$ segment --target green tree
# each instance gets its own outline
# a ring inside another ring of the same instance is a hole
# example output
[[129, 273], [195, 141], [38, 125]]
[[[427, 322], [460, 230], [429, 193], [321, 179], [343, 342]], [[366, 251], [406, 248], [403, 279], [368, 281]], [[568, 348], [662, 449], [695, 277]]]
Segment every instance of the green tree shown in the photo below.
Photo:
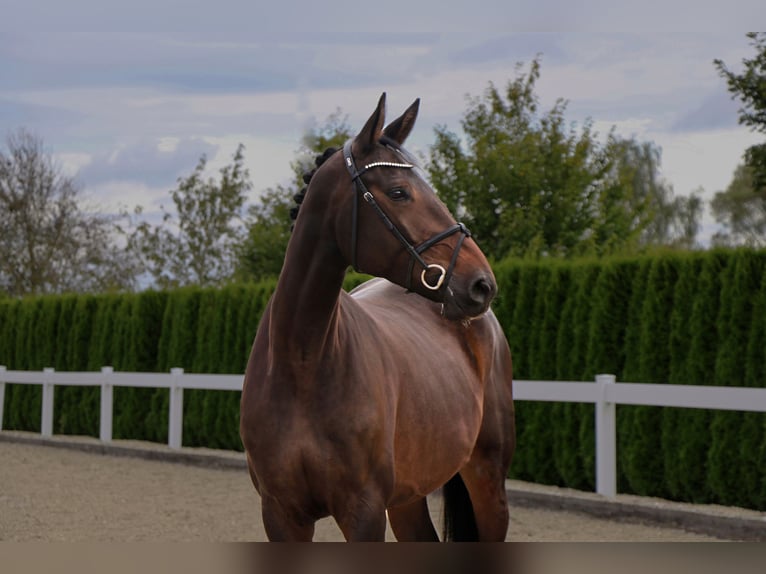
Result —
[[704, 204], [699, 194], [694, 192], [687, 196], [675, 196], [672, 187], [660, 176], [661, 152], [653, 143], [618, 138], [611, 134], [604, 149], [606, 169], [598, 185], [596, 213], [592, 241], [598, 254], [638, 249], [645, 246], [670, 245], [688, 249], [694, 247]]
[[[720, 74], [727, 82], [729, 92], [743, 104], [739, 111], [739, 123], [748, 126], [751, 130], [766, 134], [766, 32], [751, 32], [746, 35], [757, 54], [752, 58], [743, 58], [742, 63], [744, 68], [741, 73], [736, 73], [728, 68], [722, 60], [715, 59], [714, 64]], [[752, 170], [754, 189], [757, 193], [766, 194], [766, 142], [752, 146], [745, 151], [745, 162]]]
[[[530, 263], [523, 263], [520, 268], [518, 276], [519, 285], [516, 293], [510, 324], [507, 328], [507, 336], [513, 355], [514, 379], [531, 379], [531, 363], [529, 354], [530, 342], [530, 333], [534, 332], [535, 302], [537, 296], [538, 274], [539, 268]], [[513, 458], [512, 471], [516, 477], [525, 480], [532, 480], [535, 473], [536, 453], [531, 449], [522, 448], [521, 445], [534, 444], [534, 428], [529, 422], [534, 420], [539, 403], [532, 401], [516, 402], [515, 409], [518, 448]]]
[[247, 228], [247, 235], [238, 249], [237, 262], [237, 277], [243, 280], [257, 281], [270, 276], [276, 276], [280, 273], [291, 232], [291, 224], [290, 211], [295, 205], [293, 198], [295, 191], [293, 186], [277, 185], [261, 194], [259, 202], [248, 207]]
[[[724, 273], [716, 328], [720, 336], [715, 365], [715, 381], [718, 386], [747, 386], [747, 352], [751, 330], [754, 326], [753, 313], [761, 283], [761, 276], [763, 272], [763, 255], [749, 250], [738, 250], [734, 254], [730, 265]], [[758, 488], [758, 478], [747, 487], [748, 480], [757, 470], [758, 465], [753, 456], [760, 446], [752, 440], [755, 430], [752, 424], [755, 420], [763, 421], [763, 416], [745, 417], [743, 413], [720, 411], [715, 413], [710, 428], [712, 441], [708, 453], [708, 480], [717, 502], [728, 505], [749, 506], [756, 502], [749, 497], [756, 495]], [[749, 455], [743, 459], [743, 450]]]
[[75, 179], [64, 174], [43, 145], [42, 139], [21, 129], [7, 136], [6, 151], [0, 150], [0, 268], [0, 291], [16, 296], [28, 294], [99, 291], [135, 287], [135, 262], [119, 244], [122, 216], [101, 214], [96, 206], [85, 205]]
[[[674, 287], [677, 277], [677, 262], [667, 257], [654, 259], [649, 267], [641, 310], [638, 345], [638, 362], [639, 380], [651, 383], [666, 383], [669, 371], [670, 353], [669, 337], [670, 327], [670, 311], [673, 306]], [[661, 434], [662, 412], [656, 407], [635, 406], [631, 409], [625, 456], [625, 471], [628, 484], [633, 492], [643, 495], [663, 496], [664, 460], [656, 454], [661, 452]]]
[[736, 168], [732, 181], [725, 191], [717, 192], [711, 202], [711, 207], [716, 221], [724, 227], [714, 235], [713, 242], [717, 245], [733, 245], [742, 244], [755, 247], [761, 247], [766, 246], [766, 190], [756, 194], [752, 168], [744, 163]]
[[220, 169], [220, 180], [205, 176], [207, 160], [203, 154], [191, 175], [178, 179], [178, 188], [171, 193], [176, 212], [171, 212], [162, 207], [163, 215], [161, 224], [153, 225], [147, 221], [140, 222], [132, 233], [130, 247], [139, 254], [157, 286], [164, 288], [193, 284], [207, 286], [219, 284], [232, 277], [234, 270], [237, 246], [241, 241], [242, 210], [252, 185], [249, 178], [249, 172], [244, 166], [244, 146], [239, 145], [232, 159], [232, 163]]
[[[670, 313], [668, 338], [669, 354], [669, 366], [668, 383], [675, 385], [692, 384], [693, 380], [690, 374], [689, 362], [691, 339], [689, 327], [696, 295], [698, 294], [701, 263], [704, 255], [700, 252], [686, 257], [679, 261], [678, 278], [674, 288], [673, 303]], [[682, 464], [679, 453], [683, 446], [682, 437], [683, 431], [689, 422], [690, 409], [663, 408], [661, 416], [661, 441], [663, 456], [664, 477], [665, 487], [670, 497], [677, 500], [682, 499], [683, 477], [687, 470]]]
[[303, 135], [300, 146], [296, 153], [296, 158], [291, 166], [296, 177], [295, 181], [299, 189], [303, 184], [303, 174], [309, 172], [315, 168], [315, 158], [317, 154], [321, 154], [329, 148], [341, 148], [347, 140], [355, 135], [348, 121], [348, 117], [339, 107], [334, 113], [330, 114], [322, 125], [312, 124]]
[[[726, 267], [730, 258], [726, 252], [715, 250], [706, 253], [702, 260], [699, 274], [695, 280], [695, 295], [688, 325], [689, 349], [685, 364], [685, 374], [688, 378], [688, 384], [703, 385], [715, 385], [716, 354], [721, 342], [720, 334], [717, 325], [717, 315], [720, 309], [722, 278], [727, 274]], [[682, 499], [698, 503], [711, 502], [710, 489], [707, 478], [708, 472], [708, 456], [711, 440], [711, 422], [714, 411], [698, 409], [691, 409], [686, 413], [683, 426], [679, 428], [679, 448], [677, 453], [678, 465], [684, 472], [678, 477]]]
[[246, 222], [247, 234], [238, 250], [237, 259], [237, 275], [239, 279], [256, 281], [271, 276], [277, 276], [281, 270], [291, 230], [291, 211], [302, 199], [306, 187], [308, 176], [316, 167], [315, 163], [317, 155], [330, 148], [339, 148], [353, 135], [346, 118], [339, 109], [334, 114], [330, 115], [322, 126], [313, 126], [307, 130], [303, 137], [295, 159], [291, 164], [294, 179], [288, 184], [269, 188], [260, 195], [260, 201], [249, 207]]
[[[766, 413], [743, 413], [744, 419], [741, 431], [746, 439], [739, 444], [744, 469], [742, 481], [748, 499], [754, 501], [758, 508], [766, 508], [766, 480], [762, 480], [766, 475]], [[745, 387], [762, 387], [766, 376], [766, 362], [763, 355], [766, 348], [766, 321], [753, 320], [750, 332], [746, 357]], [[754, 299], [753, 308], [753, 318], [766, 317], [766, 272], [763, 272], [760, 289]]]
[[497, 259], [507, 255], [555, 255], [570, 256], [586, 253], [604, 254], [649, 244], [677, 242], [692, 243], [701, 209], [700, 199], [675, 200], [670, 186], [659, 177], [660, 152], [653, 144], [621, 139], [610, 133], [606, 144], [600, 144], [589, 120], [579, 131], [565, 121], [566, 101], [559, 99], [547, 113], [540, 113], [535, 85], [540, 76], [540, 61], [534, 59], [527, 74], [519, 72], [502, 93], [491, 83], [482, 96], [470, 98], [461, 125], [466, 138], [465, 147], [459, 136], [442, 126], [436, 128], [436, 143], [431, 147], [428, 171], [432, 182], [449, 208], [470, 227], [486, 252]]
[[[562, 380], [580, 380], [586, 355], [587, 337], [594, 288], [600, 269], [589, 260], [566, 266], [568, 270], [567, 290], [564, 303], [559, 314], [559, 321], [556, 339], [550, 343], [556, 347], [556, 378]], [[580, 440], [573, 441], [573, 437], [580, 437], [583, 421], [593, 422], [593, 410], [591, 405], [572, 403], [554, 403], [551, 420], [555, 420], [553, 436], [553, 459], [563, 483], [575, 488], [587, 489], [591, 486], [588, 482], [588, 476], [593, 470], [586, 468], [586, 462], [582, 456], [586, 447], [580, 448]]]

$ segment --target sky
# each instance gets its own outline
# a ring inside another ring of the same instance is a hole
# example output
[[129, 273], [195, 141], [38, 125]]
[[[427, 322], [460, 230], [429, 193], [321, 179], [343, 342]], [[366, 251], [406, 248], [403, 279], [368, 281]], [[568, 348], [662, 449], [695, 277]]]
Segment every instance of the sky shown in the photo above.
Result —
[[[187, 0], [0, 0], [0, 138], [22, 127], [39, 136], [65, 172], [77, 178], [85, 196], [109, 211], [141, 205], [148, 214], [168, 205], [178, 177], [190, 174], [203, 153], [212, 173], [230, 162], [238, 143], [243, 143], [253, 185], [252, 202], [263, 190], [288, 181], [302, 134], [340, 109], [353, 129], [360, 129], [384, 91], [387, 95], [389, 120], [397, 116], [416, 98], [421, 98], [420, 118], [408, 142], [409, 150], [426, 154], [438, 124], [460, 134], [460, 121], [467, 108], [467, 97], [480, 95], [491, 82], [501, 88], [515, 77], [517, 63], [527, 66], [538, 54], [543, 66], [537, 90], [544, 111], [561, 98], [568, 101], [566, 119], [578, 128], [589, 119], [601, 135], [614, 127], [619, 135], [653, 142], [662, 149], [662, 174], [678, 196], [701, 190], [706, 201], [728, 185], [745, 149], [764, 138], [737, 124], [738, 102], [732, 100], [712, 62], [717, 57], [735, 70], [754, 53], [744, 34], [755, 23], [766, 23], [766, 1], [732, 0], [725, 3], [655, 0], [627, 3], [603, 0], [473, 1], [418, 0], [373, 3], [337, 1]], [[705, 213], [702, 241], [715, 230], [710, 213]]]

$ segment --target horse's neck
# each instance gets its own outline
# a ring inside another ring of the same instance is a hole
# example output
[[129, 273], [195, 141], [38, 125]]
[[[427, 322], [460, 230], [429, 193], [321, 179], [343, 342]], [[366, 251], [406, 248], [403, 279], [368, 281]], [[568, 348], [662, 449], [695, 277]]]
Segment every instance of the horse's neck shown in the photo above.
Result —
[[283, 268], [272, 300], [269, 330], [269, 336], [272, 353], [302, 364], [310, 363], [326, 356], [336, 338], [340, 308], [339, 300], [346, 268], [346, 264], [330, 243], [313, 234], [296, 228], [296, 235], [290, 243]]

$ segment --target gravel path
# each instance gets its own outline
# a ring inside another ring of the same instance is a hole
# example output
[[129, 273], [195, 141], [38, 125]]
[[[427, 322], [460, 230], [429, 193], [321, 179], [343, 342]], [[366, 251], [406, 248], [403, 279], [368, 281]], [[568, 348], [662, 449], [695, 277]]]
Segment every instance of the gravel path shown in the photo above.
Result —
[[[233, 468], [209, 468], [165, 461], [100, 454], [58, 447], [0, 441], [0, 541], [159, 541], [163, 542], [192, 541], [209, 542], [267, 540], [261, 526], [259, 500], [245, 470]], [[712, 541], [718, 539], [677, 529], [611, 521], [574, 513], [512, 506], [508, 541]], [[326, 541], [342, 540], [339, 530], [329, 518], [318, 523], [315, 539]], [[164, 447], [158, 445], [147, 448], [161, 451]], [[438, 516], [439, 509], [434, 507], [433, 514]]]

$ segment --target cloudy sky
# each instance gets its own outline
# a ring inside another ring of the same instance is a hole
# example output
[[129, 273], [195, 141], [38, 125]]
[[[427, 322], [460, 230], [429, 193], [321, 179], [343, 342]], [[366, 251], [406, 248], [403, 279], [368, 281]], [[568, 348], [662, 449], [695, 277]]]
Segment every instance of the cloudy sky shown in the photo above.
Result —
[[76, 175], [85, 192], [108, 209], [139, 204], [150, 212], [167, 200], [178, 176], [189, 174], [203, 152], [214, 170], [228, 163], [238, 143], [244, 142], [255, 193], [290, 179], [290, 164], [307, 125], [321, 124], [339, 107], [353, 127], [360, 127], [372, 111], [381, 92], [386, 91], [391, 119], [419, 96], [422, 110], [409, 149], [426, 152], [438, 123], [458, 133], [468, 94], [479, 95], [490, 81], [501, 87], [515, 76], [515, 65], [541, 54], [542, 74], [537, 88], [544, 110], [561, 97], [569, 101], [567, 119], [580, 125], [589, 117], [602, 134], [615, 125], [619, 134], [652, 141], [662, 148], [663, 175], [680, 195], [704, 187], [706, 198], [726, 187], [745, 148], [760, 139], [737, 123], [737, 109], [711, 62], [718, 57], [735, 69], [754, 52], [743, 34], [757, 23], [766, 23], [766, 1], [734, 0], [719, 4], [672, 0], [623, 3], [605, 0], [520, 2], [511, 0], [347, 2], [343, 1], [183, 0], [0, 0], [0, 132], [25, 127], [38, 135], [67, 171]]

